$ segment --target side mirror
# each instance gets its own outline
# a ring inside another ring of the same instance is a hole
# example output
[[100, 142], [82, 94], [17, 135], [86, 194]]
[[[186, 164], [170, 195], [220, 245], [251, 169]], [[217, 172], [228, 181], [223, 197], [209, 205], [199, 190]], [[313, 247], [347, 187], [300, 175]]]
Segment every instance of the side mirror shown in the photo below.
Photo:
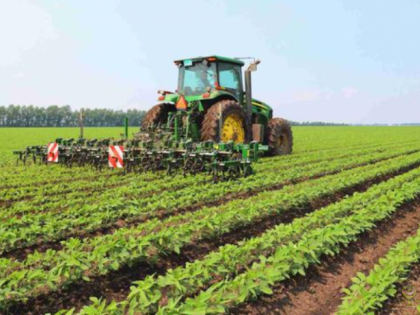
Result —
[[247, 71], [252, 72], [258, 71], [257, 70], [257, 65], [261, 63], [261, 61], [259, 60], [255, 60], [254, 62], [250, 64], [247, 70]]

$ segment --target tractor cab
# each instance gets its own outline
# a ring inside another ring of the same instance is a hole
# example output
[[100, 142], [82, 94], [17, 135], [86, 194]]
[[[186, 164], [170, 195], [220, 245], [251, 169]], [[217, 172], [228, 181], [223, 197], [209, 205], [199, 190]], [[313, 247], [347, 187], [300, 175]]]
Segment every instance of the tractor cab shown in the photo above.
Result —
[[209, 92], [224, 91], [231, 93], [241, 104], [243, 101], [243, 94], [244, 92], [242, 80], [242, 67], [244, 63], [237, 59], [233, 59], [214, 56], [215, 57], [210, 57], [190, 59], [175, 61], [176, 64], [179, 68], [178, 93], [187, 97], [190, 96], [201, 96], [210, 98]]

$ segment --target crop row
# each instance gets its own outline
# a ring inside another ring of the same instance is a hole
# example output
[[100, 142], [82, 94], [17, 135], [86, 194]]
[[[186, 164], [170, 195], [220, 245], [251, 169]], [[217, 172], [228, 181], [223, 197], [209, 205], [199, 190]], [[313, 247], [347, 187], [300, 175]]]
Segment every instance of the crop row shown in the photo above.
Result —
[[[96, 180], [101, 177], [112, 177], [121, 172], [109, 169], [106, 169], [99, 173], [95, 170], [88, 167], [80, 167], [68, 168], [55, 165], [51, 165], [47, 167], [43, 165], [30, 165], [32, 166], [20, 167], [16, 167], [13, 173], [9, 172], [0, 174], [0, 182], [2, 182], [2, 186], [0, 189], [1, 194], [3, 190], [20, 189], [31, 189], [31, 187], [42, 187], [48, 185], [54, 186], [55, 185], [75, 181], [88, 181]], [[160, 174], [147, 173], [147, 179], [152, 180], [160, 178]], [[298, 159], [301, 154], [296, 154], [286, 158], [286, 161]]]
[[[337, 314], [368, 314], [380, 309], [388, 298], [394, 296], [397, 292], [396, 285], [404, 281], [412, 266], [420, 261], [420, 228], [416, 235], [398, 243], [391, 249], [385, 257], [380, 259], [378, 263], [367, 276], [363, 273], [359, 272], [356, 277], [352, 278], [353, 283], [349, 289], [344, 289], [345, 295], [344, 300], [339, 309]], [[418, 310], [420, 313], [420, 306]]]
[[[132, 195], [137, 199], [145, 197], [145, 194], [157, 194], [163, 191], [179, 190], [189, 184], [200, 184], [206, 181], [205, 177], [196, 177], [194, 182], [185, 179], [179, 176], [170, 179], [162, 178], [153, 181], [153, 185], [148, 185], [149, 181], [146, 176], [141, 176], [129, 177], [130, 184], [125, 186], [128, 180], [115, 176], [103, 184], [103, 180], [90, 184], [82, 184], [81, 186], [79, 181], [73, 181], [71, 186], [68, 186], [68, 191], [64, 191], [59, 189], [52, 194], [40, 194], [36, 195], [29, 200], [17, 201], [12, 205], [3, 209], [0, 219], [6, 219], [28, 213], [55, 212], [63, 212], [67, 208], [78, 206], [79, 208], [84, 204], [97, 204], [99, 196], [115, 200], [116, 196], [123, 192], [125, 198], [129, 198], [128, 191], [135, 191]], [[397, 145], [399, 146], [385, 148], [381, 146], [375, 148], [344, 152], [339, 151], [339, 154], [325, 156], [322, 154], [316, 157], [309, 155], [295, 162], [288, 163], [284, 161], [279, 161], [278, 164], [288, 168], [294, 168], [311, 163], [331, 161], [335, 159], [377, 153], [402, 149], [406, 145]], [[264, 163], [255, 165], [258, 172], [265, 170], [272, 167], [271, 163]], [[92, 186], [99, 186], [100, 188], [93, 189]], [[122, 187], [122, 191], [118, 189]]]
[[26, 201], [36, 199], [36, 201], [42, 201], [54, 196], [61, 195], [63, 196], [69, 193], [76, 191], [80, 193], [88, 193], [92, 191], [109, 189], [109, 188], [127, 185], [135, 177], [131, 174], [126, 176], [112, 176], [106, 177], [104, 176], [100, 177], [94, 181], [83, 181], [62, 183], [59, 185], [53, 184], [38, 186], [33, 186], [21, 188], [22, 187], [0, 191], [0, 202], [11, 204], [17, 201], [24, 200]]
[[[45, 197], [45, 198], [59, 194], [60, 195], [64, 195], [71, 192], [78, 191], [82, 193], [108, 187], [117, 186], [122, 186], [127, 184], [134, 180], [140, 184], [143, 182], [157, 181], [158, 182], [164, 180], [161, 178], [155, 178], [156, 174], [147, 173], [139, 174], [127, 174], [123, 176], [120, 176], [116, 173], [105, 176], [98, 176], [92, 180], [87, 180], [84, 178], [81, 180], [74, 179], [70, 181], [65, 181], [58, 184], [53, 182], [42, 185], [28, 185], [0, 190], [0, 202], [5, 201], [17, 201], [21, 199], [26, 199], [38, 197]], [[61, 167], [57, 167], [58, 170]]]
[[[112, 176], [114, 172], [110, 169], [99, 174], [96, 170], [87, 167], [79, 168], [81, 167], [70, 168], [53, 165], [46, 166], [44, 165], [32, 165], [28, 166], [14, 167], [15, 173], [3, 173], [0, 179], [3, 184], [2, 189], [10, 189], [22, 187], [39, 186], [47, 184], [60, 183], [73, 180], [84, 180], [95, 179], [102, 176]], [[81, 172], [82, 168], [84, 172]]]
[[[100, 173], [85, 167], [83, 168], [78, 167], [70, 169], [61, 167], [52, 166], [48, 167], [42, 166], [30, 166], [32, 167], [22, 168], [22, 171], [11, 173], [6, 173], [0, 174], [0, 180], [3, 184], [0, 190], [0, 195], [4, 190], [15, 189], [29, 189], [32, 187], [42, 187], [46, 185], [54, 186], [58, 184], [77, 181], [89, 181], [96, 180], [101, 177], [107, 177], [114, 176], [119, 173], [111, 170]], [[380, 148], [386, 148], [395, 147], [396, 143], [400, 146], [410, 147], [417, 144], [412, 141], [396, 142], [381, 141], [370, 145], [359, 145], [353, 148], [347, 148], [344, 150], [340, 147], [334, 147], [330, 149], [324, 149], [319, 152], [304, 152], [298, 153], [288, 156], [276, 157], [263, 160], [265, 161], [270, 160], [273, 162], [287, 163], [300, 160], [303, 164], [307, 160], [314, 160], [314, 158], [319, 160], [335, 156], [339, 154], [346, 154], [363, 150], [367, 152], [370, 150], [373, 151]], [[158, 179], [162, 176], [148, 173], [146, 180], [151, 180]], [[263, 165], [266, 163], [262, 163], [258, 165]]]
[[272, 287], [290, 277], [298, 274], [305, 275], [305, 271], [310, 265], [319, 263], [322, 255], [332, 256], [338, 254], [343, 247], [356, 240], [361, 233], [375, 228], [376, 223], [387, 218], [393, 213], [404, 203], [414, 200], [420, 193], [420, 178], [405, 184], [399, 190], [390, 192], [382, 198], [368, 204], [362, 209], [353, 214], [327, 226], [315, 229], [304, 235], [302, 239], [296, 242], [292, 242], [278, 248], [273, 255], [267, 257], [263, 256], [259, 257], [259, 262], [255, 262], [251, 267], [233, 279], [227, 279], [213, 285], [193, 298], [189, 298], [183, 303], [179, 305], [174, 301], [166, 306], [161, 308], [158, 314], [217, 314], [224, 313], [228, 310], [262, 294], [273, 294]]
[[[193, 185], [201, 184], [206, 181], [206, 177], [196, 177], [193, 181], [177, 176], [171, 179], [161, 178], [153, 181], [152, 186], [148, 177], [142, 175], [133, 177], [123, 178], [119, 176], [107, 177], [99, 177], [99, 181], [92, 183], [88, 181], [86, 183], [75, 180], [71, 185], [64, 183], [67, 187], [67, 191], [60, 186], [54, 185], [60, 189], [55, 189], [54, 194], [50, 193], [46, 194], [42, 193], [36, 194], [32, 192], [34, 195], [29, 201], [27, 195], [23, 201], [17, 201], [8, 207], [4, 208], [0, 215], [0, 220], [9, 220], [13, 221], [20, 220], [20, 216], [24, 214], [29, 214], [46, 212], [66, 214], [66, 209], [78, 207], [79, 209], [85, 204], [98, 204], [100, 199], [114, 200], [123, 194], [124, 198], [133, 198], [138, 199], [147, 197], [149, 195], [158, 194], [164, 191], [168, 192], [181, 189], [189, 184]], [[335, 155], [328, 155], [328, 152], [315, 157], [309, 154], [295, 162], [288, 163], [284, 161], [277, 162], [286, 168], [294, 168], [311, 163], [331, 161], [335, 159], [396, 150], [405, 147], [401, 144], [397, 146], [385, 148], [381, 146], [374, 147], [376, 148], [344, 152], [340, 151]], [[256, 164], [257, 171], [262, 171], [271, 166], [271, 163]], [[48, 191], [49, 186], [42, 190]], [[27, 191], [21, 190], [22, 193]]]
[[[16, 202], [1, 214], [3, 218], [20, 214], [35, 212], [42, 212], [48, 209], [53, 209], [58, 206], [60, 210], [65, 207], [65, 203], [72, 199], [76, 199], [82, 196], [90, 202], [94, 201], [97, 196], [111, 191], [113, 192], [124, 185], [130, 180], [130, 185], [140, 189], [144, 184], [149, 182], [148, 177], [142, 175], [128, 178], [128, 179], [117, 176], [100, 178], [92, 184], [90, 181], [82, 182], [76, 180], [71, 182], [66, 182], [58, 187], [56, 182], [40, 187], [36, 186], [20, 187], [13, 192], [13, 188], [2, 193], [14, 197], [14, 199], [25, 198], [22, 202]], [[316, 156], [309, 154], [302, 158], [296, 161], [288, 162], [279, 160], [276, 164], [286, 167], [293, 168], [322, 161], [332, 161], [339, 158], [349, 157], [395, 150], [406, 148], [406, 145], [399, 144], [398, 146], [385, 147], [381, 146], [374, 148], [345, 152], [339, 151], [334, 156], [325, 152]], [[175, 190], [185, 186], [185, 182], [179, 175], [172, 179], [162, 178], [153, 181], [155, 190], [151, 191], [157, 193], [161, 190], [168, 190], [166, 183], [178, 183], [169, 187]], [[274, 159], [271, 159], [256, 165], [256, 172], [264, 171], [271, 168]], [[205, 182], [208, 178], [200, 176], [194, 180], [194, 184]], [[28, 196], [33, 196], [28, 203]], [[48, 192], [46, 195], [43, 191]], [[8, 202], [12, 201], [9, 198]], [[88, 196], [85, 195], [89, 192]], [[95, 186], [101, 189], [95, 188]]]
[[113, 234], [88, 239], [83, 242], [78, 239], [71, 239], [62, 242], [63, 247], [61, 251], [48, 250], [44, 253], [35, 253], [28, 256], [25, 261], [19, 262], [9, 259], [0, 259], [0, 276], [2, 283], [0, 294], [0, 305], [4, 306], [11, 302], [22, 301], [32, 297], [64, 287], [69, 284], [106, 274], [113, 270], [117, 270], [123, 265], [131, 266], [140, 261], [146, 261], [153, 264], [160, 254], [171, 252], [179, 253], [181, 248], [188, 244], [204, 239], [211, 239], [271, 216], [283, 213], [305, 206], [314, 201], [332, 196], [337, 192], [386, 174], [390, 174], [418, 163], [420, 159], [420, 154], [414, 154], [342, 172], [338, 174], [324, 177], [292, 186], [287, 186], [278, 191], [263, 192], [246, 200], [234, 200], [219, 207], [204, 208], [196, 212], [175, 216], [162, 221], [153, 219], [134, 228], [121, 228]]
[[[38, 209], [32, 206], [38, 203], [45, 204], [51, 199], [54, 203], [59, 198], [65, 202], [68, 196], [67, 193], [76, 197], [78, 192], [82, 196], [86, 196], [86, 189], [92, 190], [91, 188], [96, 186], [101, 188], [105, 188], [105, 192], [101, 189], [98, 193], [111, 193], [114, 195], [115, 188], [123, 187], [123, 192], [127, 190], [127, 183], [130, 182], [129, 185], [135, 194], [135, 198], [138, 199], [144, 191], [137, 191], [144, 188], [151, 193], [156, 193], [169, 188], [173, 190], [177, 190], [190, 184], [195, 183], [203, 183], [209, 180], [207, 177], [201, 175], [194, 178], [184, 179], [181, 175], [170, 179], [160, 176], [160, 179], [150, 180], [148, 174], [139, 174], [129, 175], [128, 178], [119, 176], [113, 176], [101, 177], [92, 183], [91, 181], [78, 181], [66, 182], [60, 185], [53, 183], [50, 185], [45, 185], [38, 188], [37, 186], [21, 187], [14, 189], [5, 190], [3, 198], [9, 202], [11, 197], [18, 199], [19, 197], [27, 199], [29, 195], [35, 197], [29, 202], [25, 201], [23, 204], [15, 203], [17, 211], [9, 210], [10, 215], [14, 215], [17, 213], [34, 212], [38, 212]], [[258, 170], [264, 170], [267, 166], [272, 166], [273, 161], [267, 160], [265, 164], [257, 166]], [[278, 165], [288, 165], [292, 168], [300, 164], [295, 163], [289, 164], [284, 161]], [[120, 183], [119, 187], [110, 187], [109, 184], [114, 185]], [[47, 197], [44, 193], [44, 191], [48, 192]], [[92, 195], [87, 198], [92, 198]]]
[[[42, 212], [51, 209], [63, 210], [66, 206], [66, 202], [71, 200], [70, 205], [76, 205], [80, 206], [83, 202], [78, 193], [85, 195], [89, 193], [86, 202], [91, 204], [101, 194], [117, 190], [125, 185], [128, 181], [127, 177], [113, 176], [109, 173], [105, 176], [95, 176], [93, 183], [88, 178], [84, 177], [78, 180], [78, 176], [73, 176], [72, 181], [66, 181], [62, 179], [61, 168], [59, 167], [56, 174], [49, 180], [47, 185], [36, 184], [8, 189], [0, 189], [0, 198], [4, 200], [3, 205], [8, 205], [12, 204], [10, 212], [5, 210], [2, 216], [12, 216], [32, 212]], [[408, 143], [400, 143], [396, 146], [385, 147], [382, 145], [378, 145], [371, 147], [371, 152], [366, 148], [359, 150], [349, 151], [337, 150], [323, 151], [316, 154], [302, 154], [292, 155], [293, 159], [288, 157], [278, 160], [279, 158], [265, 159], [263, 163], [256, 165], [257, 171], [264, 170], [270, 167], [272, 163], [278, 163], [282, 165], [288, 165], [288, 160], [292, 161], [290, 167], [294, 167], [324, 160], [332, 160], [338, 157], [351, 156], [359, 154], [366, 154], [375, 152], [379, 152], [386, 149], [391, 150], [406, 147]], [[132, 180], [132, 185], [141, 186], [145, 182], [154, 181], [158, 187], [163, 180], [154, 174], [142, 174], [138, 177], [137, 173], [135, 177], [128, 176], [129, 180]], [[40, 172], [39, 176], [43, 175], [43, 168], [36, 167]], [[179, 182], [179, 175], [171, 180]], [[73, 198], [80, 200], [80, 203], [76, 203]], [[55, 178], [60, 178], [59, 183], [55, 180]], [[48, 171], [55, 168], [47, 167]], [[46, 177], [52, 177], [49, 173]], [[28, 176], [26, 179], [34, 178]], [[21, 197], [22, 201], [18, 202]]]
[[[21, 186], [4, 189], [0, 189], [0, 200], [18, 199], [20, 197], [36, 196], [39, 193], [51, 192], [56, 193], [54, 190], [62, 190], [68, 187], [79, 189], [83, 189], [86, 185], [93, 184], [89, 179], [95, 179], [94, 183], [98, 183], [114, 179], [122, 179], [117, 176], [113, 176], [111, 172], [104, 176], [99, 176], [95, 178], [90, 178], [82, 177], [80, 181], [73, 177], [71, 181], [61, 181], [59, 186], [56, 181], [48, 182], [42, 185], [25, 184], [24, 180]], [[307, 154], [303, 157], [298, 155], [288, 156], [286, 158], [274, 157], [269, 159], [265, 159], [265, 161], [270, 163], [261, 163], [256, 167], [260, 170], [267, 169], [267, 167], [273, 163], [287, 164], [296, 161], [300, 164], [308, 162], [318, 161], [319, 161], [325, 158], [327, 153], [330, 158], [342, 155], [349, 155], [354, 152], [348, 151], [344, 153], [343, 153], [342, 149], [335, 154], [331, 154], [331, 152], [324, 152], [323, 156], [319, 154], [316, 155], [312, 154]], [[368, 148], [364, 150], [356, 150], [356, 152], [363, 151], [367, 153], [376, 151], [374, 150], [376, 149]], [[149, 174], [145, 175], [141, 173], [141, 177], [145, 177], [144, 180], [148, 180]], [[407, 145], [399, 144], [398, 147], [403, 148], [403, 147], [407, 148]], [[381, 145], [377, 148], [383, 150], [387, 147]], [[77, 180], [78, 186], [72, 186], [75, 180]], [[52, 169], [61, 170], [60, 166], [56, 169], [53, 165]], [[63, 175], [59, 172], [54, 177]], [[46, 175], [41, 173], [40, 175]], [[154, 180], [159, 178], [155, 179], [153, 175]]]
[[[98, 188], [94, 189], [87, 184], [81, 190], [78, 181], [68, 188], [69, 193], [65, 195], [60, 194], [52, 196], [39, 195], [30, 202], [16, 203], [12, 206], [3, 210], [0, 218], [12, 219], [17, 214], [27, 214], [26, 218], [31, 220], [38, 215], [52, 216], [56, 211], [51, 207], [47, 207], [50, 202], [62, 209], [70, 199], [76, 199], [81, 197], [85, 200], [84, 204], [91, 204], [100, 202], [100, 200], [106, 199], [103, 203], [110, 202], [107, 200], [114, 200], [118, 197], [123, 198], [128, 198], [131, 192], [133, 198], [139, 199], [164, 191], [169, 191], [179, 189], [188, 185], [191, 183], [191, 178], [177, 177], [176, 181], [169, 181], [162, 178], [158, 180], [148, 181], [142, 176], [136, 176], [124, 177], [116, 176], [112, 182], [96, 183], [92, 186]], [[59, 216], [65, 215], [66, 211], [60, 211]], [[36, 203], [41, 203], [43, 207], [38, 207]], [[48, 210], [49, 214], [43, 214], [44, 210]]]
[[[187, 263], [185, 267], [179, 267], [173, 270], [169, 270], [164, 276], [148, 276], [145, 280], [134, 283], [126, 301], [120, 303], [114, 302], [109, 303], [122, 313], [126, 312], [131, 313], [137, 311], [143, 314], [161, 311], [167, 305], [174, 305], [187, 296], [192, 296], [200, 290], [206, 289], [215, 279], [225, 279], [233, 277], [259, 259], [261, 255], [265, 256], [270, 255], [279, 247], [288, 243], [297, 241], [310, 231], [337, 222], [344, 217], [361, 209], [371, 202], [382, 203], [390, 192], [394, 192], [400, 189], [403, 184], [420, 178], [420, 168], [414, 170], [374, 186], [362, 194], [356, 193], [348, 198], [314, 212], [305, 217], [296, 219], [291, 224], [280, 224], [260, 236], [241, 242], [237, 245], [228, 244], [209, 254], [201, 260], [197, 260], [192, 263]], [[101, 307], [105, 305], [100, 302]], [[92, 305], [85, 308], [90, 309]]]
[[[60, 186], [55, 182], [44, 184], [46, 185], [28, 185], [5, 189], [0, 190], [0, 194], [1, 200], [11, 201], [11, 199], [28, 198], [28, 196], [37, 196], [40, 194], [48, 193], [48, 195], [61, 194], [67, 193], [68, 191], [83, 190], [92, 186], [100, 186], [104, 183], [114, 183], [123, 182], [124, 185], [127, 180], [126, 177], [130, 179], [135, 179], [138, 183], [136, 184], [140, 185], [145, 182], [153, 181], [155, 183], [163, 182], [164, 180], [168, 181], [168, 179], [162, 179], [162, 177], [154, 178], [157, 175], [152, 175], [152, 179], [150, 173], [143, 174], [130, 174], [123, 177], [109, 175], [96, 177], [94, 182], [88, 180], [84, 178], [80, 181], [76, 179], [69, 181], [60, 182]], [[277, 161], [282, 165], [290, 163], [288, 161], [284, 160], [280, 162], [274, 159], [266, 159], [266, 164], [260, 164], [258, 169], [262, 170]], [[183, 176], [176, 176], [176, 182]], [[311, 155], [310, 158], [315, 159]], [[60, 177], [60, 174], [56, 175]]]
[[[219, 183], [219, 185], [203, 184], [199, 191], [195, 186], [187, 185], [185, 188], [173, 191], [170, 186], [166, 184], [167, 189], [159, 194], [149, 194], [140, 200], [128, 197], [130, 189], [134, 189], [137, 198], [142, 196], [142, 190], [128, 186], [123, 188], [118, 192], [114, 191], [102, 195], [103, 201], [96, 204], [88, 204], [82, 207], [69, 209], [59, 213], [51, 212], [28, 214], [22, 217], [9, 217], [0, 228], [0, 253], [42, 242], [56, 240], [75, 235], [80, 231], [84, 233], [91, 232], [115, 223], [115, 221], [122, 218], [129, 222], [132, 219], [144, 221], [157, 216], [160, 210], [168, 214], [175, 212], [179, 208], [191, 207], [195, 204], [218, 199], [228, 194], [253, 191], [276, 186], [280, 183], [285, 184], [302, 179], [328, 174], [384, 159], [388, 159], [397, 155], [413, 152], [400, 149], [392, 153], [382, 152], [368, 156], [363, 155], [350, 158], [337, 159], [333, 161], [326, 161], [297, 168], [289, 168], [282, 172], [259, 172], [250, 180], [245, 179], [230, 183]], [[182, 179], [179, 183], [170, 182], [176, 187], [184, 181], [191, 183], [192, 178]], [[143, 189], [152, 190], [156, 188], [152, 182]], [[419, 157], [420, 153], [414, 153], [413, 158]]]

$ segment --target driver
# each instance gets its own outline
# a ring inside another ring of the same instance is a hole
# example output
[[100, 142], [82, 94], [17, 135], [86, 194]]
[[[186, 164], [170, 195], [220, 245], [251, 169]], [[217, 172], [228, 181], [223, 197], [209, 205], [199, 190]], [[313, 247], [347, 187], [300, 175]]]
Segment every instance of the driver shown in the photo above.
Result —
[[208, 76], [207, 72], [203, 71], [198, 75], [200, 76], [198, 84], [197, 88], [201, 90], [201, 91], [206, 90], [204, 89], [211, 86], [210, 80], [209, 82], [208, 77]]

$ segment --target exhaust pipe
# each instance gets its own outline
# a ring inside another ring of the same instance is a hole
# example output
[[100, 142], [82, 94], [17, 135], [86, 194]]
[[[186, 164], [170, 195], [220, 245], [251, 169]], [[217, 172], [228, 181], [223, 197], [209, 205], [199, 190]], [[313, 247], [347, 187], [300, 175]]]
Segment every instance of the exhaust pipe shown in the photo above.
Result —
[[248, 129], [248, 139], [252, 139], [252, 86], [252, 79], [251, 72], [253, 72], [257, 71], [257, 65], [262, 61], [258, 60], [255, 60], [255, 61], [251, 63], [245, 72], [245, 80], [246, 98], [247, 116], [249, 125], [247, 129]]

